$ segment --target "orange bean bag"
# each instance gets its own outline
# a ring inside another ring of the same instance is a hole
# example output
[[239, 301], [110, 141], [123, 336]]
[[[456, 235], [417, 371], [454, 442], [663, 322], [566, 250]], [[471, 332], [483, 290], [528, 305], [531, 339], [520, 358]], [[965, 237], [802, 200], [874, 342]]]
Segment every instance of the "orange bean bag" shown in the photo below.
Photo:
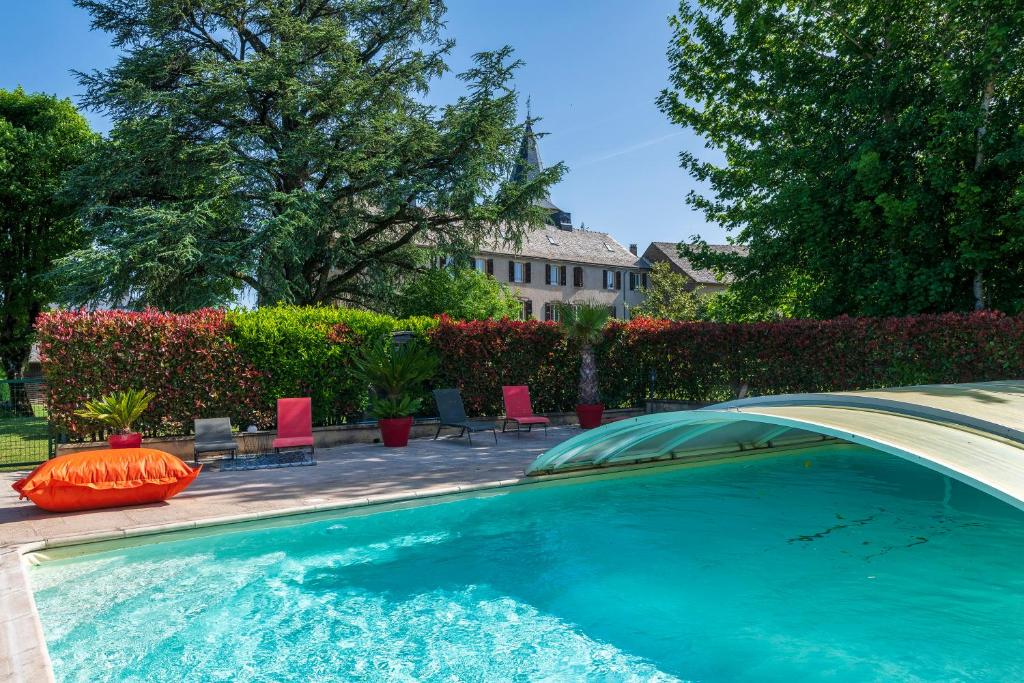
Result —
[[40, 508], [54, 513], [143, 504], [163, 501], [179, 493], [192, 483], [201, 470], [201, 466], [193, 469], [178, 458], [162, 451], [144, 448], [86, 451], [60, 456], [46, 462], [12, 485], [22, 498], [27, 497]]

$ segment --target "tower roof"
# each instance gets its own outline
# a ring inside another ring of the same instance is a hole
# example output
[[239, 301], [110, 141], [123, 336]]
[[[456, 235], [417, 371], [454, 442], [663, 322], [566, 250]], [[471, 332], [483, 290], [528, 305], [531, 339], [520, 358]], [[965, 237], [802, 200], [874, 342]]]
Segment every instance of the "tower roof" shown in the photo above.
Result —
[[[531, 181], [537, 177], [544, 167], [539, 152], [536, 135], [533, 129], [533, 119], [529, 114], [529, 102], [524, 134], [521, 142], [517, 160], [512, 172], [511, 180], [515, 182]], [[549, 193], [545, 192], [544, 196], [538, 199], [533, 203], [552, 212], [564, 213], [558, 206], [553, 203]]]

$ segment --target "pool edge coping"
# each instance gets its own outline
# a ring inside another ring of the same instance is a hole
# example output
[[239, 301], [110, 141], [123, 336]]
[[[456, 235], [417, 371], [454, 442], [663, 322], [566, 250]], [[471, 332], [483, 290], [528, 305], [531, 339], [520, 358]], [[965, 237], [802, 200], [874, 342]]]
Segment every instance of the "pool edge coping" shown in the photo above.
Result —
[[[492, 490], [533, 486], [560, 480], [610, 477], [652, 469], [677, 469], [737, 459], [749, 460], [791, 454], [801, 450], [780, 449], [776, 452], [758, 454], [739, 452], [667, 461], [656, 461], [529, 476], [470, 484], [439, 486], [399, 493], [342, 499], [331, 502], [207, 518], [194, 521], [124, 527], [109, 531], [65, 535], [0, 548], [0, 654], [0, 681], [15, 683], [56, 683], [42, 626], [27, 573], [25, 555], [47, 549], [159, 535], [182, 531], [292, 517], [313, 513], [389, 505], [427, 499], [458, 496]], [[5, 670], [10, 662], [11, 671]]]

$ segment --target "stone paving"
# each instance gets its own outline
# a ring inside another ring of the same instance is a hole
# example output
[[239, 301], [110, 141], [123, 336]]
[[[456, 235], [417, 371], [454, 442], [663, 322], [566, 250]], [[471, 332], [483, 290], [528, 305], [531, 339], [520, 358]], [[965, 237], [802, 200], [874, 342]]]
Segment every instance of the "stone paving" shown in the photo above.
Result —
[[385, 448], [378, 444], [356, 444], [317, 450], [317, 466], [236, 472], [220, 472], [208, 467], [186, 491], [166, 503], [77, 513], [49, 513], [40, 510], [27, 500], [20, 501], [10, 485], [25, 473], [0, 473], [0, 547], [165, 524], [315, 506], [340, 504], [358, 500], [419, 494], [437, 489], [522, 479], [526, 467], [541, 453], [579, 431], [576, 427], [550, 428], [546, 439], [542, 432], [498, 434], [497, 446], [489, 434], [477, 434], [471, 447], [465, 438], [420, 439], [411, 441], [407, 448]]

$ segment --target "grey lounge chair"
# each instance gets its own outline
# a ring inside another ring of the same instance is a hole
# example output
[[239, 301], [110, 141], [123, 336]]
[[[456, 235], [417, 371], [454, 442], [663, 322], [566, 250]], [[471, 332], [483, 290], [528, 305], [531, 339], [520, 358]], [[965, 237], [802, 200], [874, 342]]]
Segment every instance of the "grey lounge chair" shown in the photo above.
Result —
[[437, 439], [443, 427], [457, 427], [461, 429], [460, 437], [464, 434], [468, 436], [470, 445], [472, 445], [472, 432], [491, 431], [497, 444], [496, 427], [496, 421], [482, 420], [470, 420], [466, 415], [463, 400], [458, 389], [450, 388], [448, 389], [438, 389], [433, 391], [439, 414], [439, 426], [434, 438]]
[[223, 452], [230, 452], [233, 460], [237, 454], [238, 446], [232, 434], [230, 418], [211, 418], [209, 419], [196, 419], [194, 424], [195, 428], [194, 459], [197, 465], [200, 453]]

